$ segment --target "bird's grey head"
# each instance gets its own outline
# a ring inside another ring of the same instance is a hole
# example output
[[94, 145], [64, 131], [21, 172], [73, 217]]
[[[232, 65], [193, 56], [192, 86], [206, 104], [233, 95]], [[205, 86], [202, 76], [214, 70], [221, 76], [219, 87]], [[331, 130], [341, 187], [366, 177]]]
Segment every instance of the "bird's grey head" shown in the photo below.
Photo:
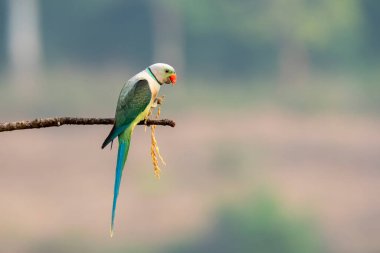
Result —
[[176, 81], [176, 74], [175, 69], [171, 66], [167, 64], [163, 63], [156, 63], [150, 66], [149, 65], [148, 71], [150, 70], [159, 83], [161, 84], [165, 83], [166, 84], [170, 84], [175, 85]]

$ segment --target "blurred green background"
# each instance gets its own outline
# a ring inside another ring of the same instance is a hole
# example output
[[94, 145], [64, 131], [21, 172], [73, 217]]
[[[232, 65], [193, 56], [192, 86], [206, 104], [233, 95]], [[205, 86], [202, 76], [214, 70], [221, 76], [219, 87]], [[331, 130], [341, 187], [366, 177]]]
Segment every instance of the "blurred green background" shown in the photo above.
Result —
[[109, 238], [109, 229], [116, 150], [101, 150], [100, 146], [111, 126], [78, 126], [0, 133], [0, 252], [211, 252], [311, 253], [324, 252], [349, 253], [380, 252], [380, 212], [380, 2], [373, 0], [244, 0], [238, 1], [128, 0], [0, 0], [0, 122], [54, 116], [113, 117], [119, 91], [126, 80], [152, 63], [165, 61], [177, 69], [178, 83], [174, 88], [165, 86], [160, 93], [167, 96], [160, 115], [178, 122], [175, 128], [159, 127], [156, 131], [159, 146], [168, 166], [162, 166], [161, 180], [154, 179], [149, 150], [150, 142], [149, 132], [140, 127], [135, 131], [119, 197], [114, 239]]

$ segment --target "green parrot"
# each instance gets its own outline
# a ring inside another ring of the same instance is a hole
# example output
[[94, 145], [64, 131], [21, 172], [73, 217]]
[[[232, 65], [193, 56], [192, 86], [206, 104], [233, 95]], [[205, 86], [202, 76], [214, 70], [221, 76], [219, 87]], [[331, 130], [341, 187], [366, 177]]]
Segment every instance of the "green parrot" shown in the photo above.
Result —
[[114, 188], [114, 194], [112, 210], [110, 235], [113, 236], [116, 205], [118, 196], [123, 169], [126, 161], [130, 144], [132, 132], [138, 123], [146, 118], [152, 106], [154, 106], [159, 91], [162, 84], [171, 84], [174, 86], [176, 82], [176, 73], [173, 67], [167, 64], [161, 63], [156, 63], [135, 75], [124, 85], [120, 93], [116, 109], [114, 126], [102, 145], [102, 149], [106, 147], [109, 143], [113, 142], [114, 138], [118, 137], [119, 144], [116, 167], [116, 172]]

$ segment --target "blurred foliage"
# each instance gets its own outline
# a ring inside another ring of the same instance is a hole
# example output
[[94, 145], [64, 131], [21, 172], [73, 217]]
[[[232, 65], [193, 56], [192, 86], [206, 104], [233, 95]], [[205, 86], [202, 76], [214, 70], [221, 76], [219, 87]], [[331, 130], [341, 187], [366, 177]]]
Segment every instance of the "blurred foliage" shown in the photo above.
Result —
[[5, 21], [7, 16], [6, 13], [6, 6], [5, 1], [0, 0], [0, 71], [4, 70], [6, 61], [6, 36], [4, 36], [6, 32], [6, 28], [5, 26], [6, 22]]
[[[139, 70], [153, 60], [155, 42], [154, 36], [155, 28], [153, 12], [160, 12], [165, 9], [168, 13], [177, 12], [180, 19], [175, 21], [181, 24], [183, 39], [177, 39], [185, 42], [182, 46], [184, 51], [187, 70], [213, 73], [213, 77], [234, 78], [270, 73], [279, 68], [278, 64], [284, 50], [295, 49], [295, 52], [304, 52], [311, 67], [328, 68], [332, 66], [357, 67], [362, 63], [378, 61], [380, 46], [379, 16], [380, 2], [372, 0], [350, 0], [340, 1], [318, 0], [299, 0], [283, 1], [279, 0], [233, 1], [222, 0], [194, 1], [160, 0], [160, 4], [152, 4], [152, 0], [109, 1], [73, 0], [63, 1], [51, 0], [40, 0], [42, 32], [45, 58], [48, 65], [77, 63], [92, 66], [102, 66], [109, 63], [122, 63]], [[0, 1], [0, 14], [5, 12], [6, 6], [5, 1]], [[5, 34], [4, 22], [0, 22], [0, 33]], [[4, 55], [5, 49], [0, 47], [0, 56]], [[5, 15], [0, 15], [3, 20]]]
[[212, 32], [229, 34], [230, 36], [239, 40], [244, 38], [247, 43], [257, 40], [275, 43], [276, 39], [287, 36], [299, 41], [303, 41], [311, 44], [322, 45], [333, 39], [337, 32], [343, 32], [357, 29], [358, 19], [360, 15], [360, 9], [356, 0], [350, 0], [338, 2], [333, 2], [326, 0], [319, 1], [301, 0], [282, 1], [274, 0], [241, 1], [233, 2], [225, 0], [219, 1], [215, 0], [207, 1], [183, 1], [179, 5], [183, 8], [191, 22], [188, 23], [193, 33], [207, 33]]
[[97, 66], [108, 63], [110, 61], [117, 62], [127, 62], [132, 65], [140, 65], [145, 66], [147, 59], [151, 58], [153, 40], [151, 26], [152, 21], [149, 12], [147, 1], [92, 1], [84, 0], [78, 1], [74, 0], [60, 1], [41, 0], [41, 19], [42, 31], [46, 49], [46, 54], [48, 62], [53, 63], [60, 61], [67, 63], [74, 61], [87, 65]]
[[234, 252], [287, 253], [309, 253], [326, 252], [322, 245], [321, 238], [316, 229], [308, 219], [286, 213], [275, 198], [267, 194], [263, 194], [257, 198], [235, 207], [228, 206], [219, 213], [216, 223], [211, 232], [207, 233], [201, 233], [202, 237], [196, 239], [191, 243], [185, 242], [162, 252], [178, 253], [205, 252], [213, 253]]
[[372, 60], [377, 59], [380, 55], [380, 34], [379, 30], [380, 18], [380, 2], [375, 0], [362, 0], [362, 6], [364, 14], [363, 17], [365, 24], [364, 28], [366, 36], [363, 40], [364, 45], [366, 54], [372, 56]]

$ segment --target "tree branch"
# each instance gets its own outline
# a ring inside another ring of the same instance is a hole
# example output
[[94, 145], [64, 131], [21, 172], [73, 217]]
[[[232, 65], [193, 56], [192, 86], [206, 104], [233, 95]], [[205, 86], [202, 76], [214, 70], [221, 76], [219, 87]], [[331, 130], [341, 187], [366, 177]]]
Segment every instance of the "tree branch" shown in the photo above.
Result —
[[[18, 130], [39, 128], [54, 127], [58, 127], [64, 125], [110, 125], [114, 124], [114, 118], [86, 118], [64, 117], [56, 117], [52, 118], [35, 119], [30, 121], [26, 121], [10, 122], [0, 123], [0, 132]], [[140, 125], [145, 125], [149, 126], [154, 125], [168, 126], [175, 127], [175, 121], [167, 119], [156, 120], [152, 120], [148, 119], [147, 121], [142, 121], [137, 124]]]

